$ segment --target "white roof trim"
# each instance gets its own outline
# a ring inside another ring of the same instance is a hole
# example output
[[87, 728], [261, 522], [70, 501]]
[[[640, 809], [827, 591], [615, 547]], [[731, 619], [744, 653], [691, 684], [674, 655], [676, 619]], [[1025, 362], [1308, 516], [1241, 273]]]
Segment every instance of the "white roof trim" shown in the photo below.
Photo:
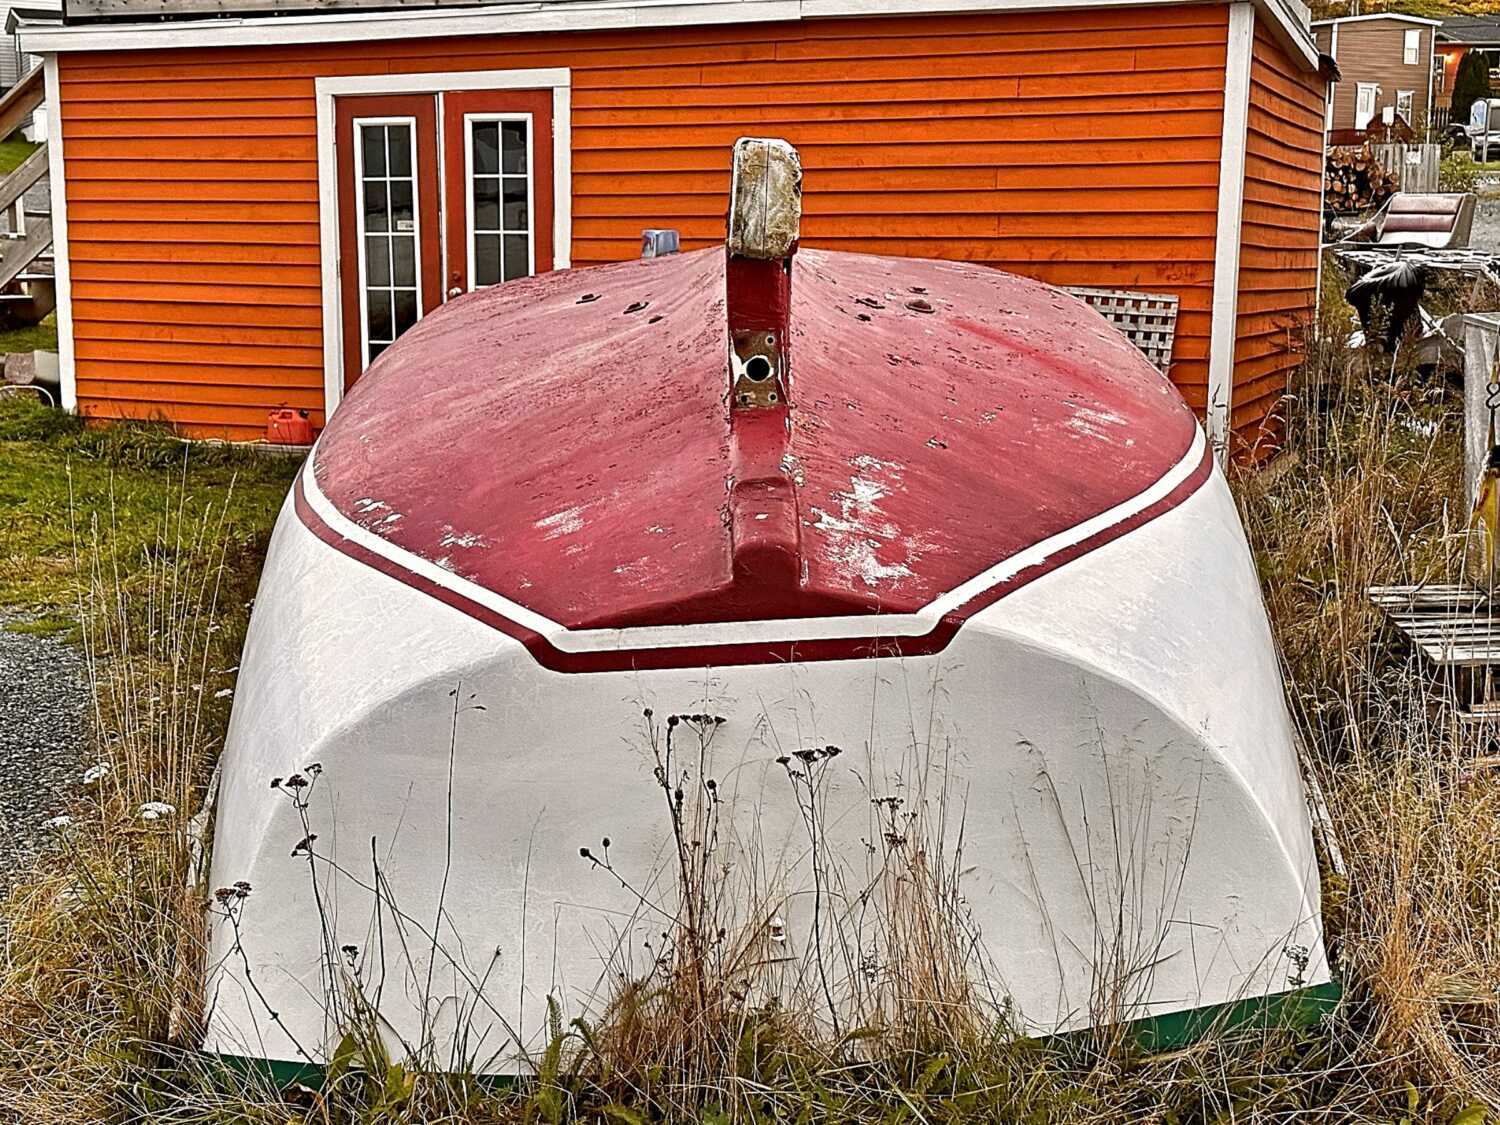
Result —
[[1391, 20], [1437, 27], [1442, 25], [1442, 20], [1406, 15], [1398, 13], [1377, 13], [1366, 15], [1339, 17], [1313, 21], [1312, 27], [1327, 26], [1337, 24], [1382, 20]]
[[[20, 26], [20, 49], [35, 54], [86, 51], [270, 45], [593, 30], [788, 21], [819, 18], [905, 14], [921, 15], [1141, 6], [1183, 3], [1188, 0], [685, 0], [534, 0], [463, 9], [397, 10], [138, 23]], [[1301, 0], [1256, 0], [1256, 7], [1269, 16], [1283, 44], [1310, 69], [1317, 66], [1317, 53]]]

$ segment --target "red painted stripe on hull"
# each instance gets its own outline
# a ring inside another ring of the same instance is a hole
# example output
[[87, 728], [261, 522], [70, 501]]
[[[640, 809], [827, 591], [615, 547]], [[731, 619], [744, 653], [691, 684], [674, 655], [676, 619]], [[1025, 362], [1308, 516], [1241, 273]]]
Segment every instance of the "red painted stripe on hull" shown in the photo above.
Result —
[[560, 650], [543, 635], [358, 544], [330, 527], [308, 504], [300, 474], [294, 489], [294, 508], [304, 527], [330, 547], [521, 642], [541, 666], [560, 673], [580, 673], [687, 668], [930, 655], [943, 651], [970, 617], [1033, 581], [1146, 524], [1184, 502], [1208, 481], [1213, 469], [1212, 449], [1206, 445], [1194, 471], [1162, 499], [1074, 544], [1059, 549], [1040, 562], [994, 584], [948, 614], [929, 632], [920, 636], [882, 637], [875, 633], [860, 637], [688, 646], [665, 646], [574, 652]]

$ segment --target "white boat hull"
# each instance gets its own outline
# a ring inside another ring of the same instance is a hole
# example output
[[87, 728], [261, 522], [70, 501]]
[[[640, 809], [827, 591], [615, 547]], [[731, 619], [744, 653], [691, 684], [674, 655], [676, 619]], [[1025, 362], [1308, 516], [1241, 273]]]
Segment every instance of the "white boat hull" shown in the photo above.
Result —
[[[548, 995], [569, 1015], [598, 1014], [609, 995], [611, 950], [639, 951], [664, 928], [614, 879], [579, 855], [609, 837], [611, 864], [653, 900], [669, 898], [670, 825], [647, 743], [643, 711], [723, 715], [709, 762], [736, 838], [758, 857], [765, 885], [779, 889], [788, 949], [811, 949], [814, 899], [807, 830], [778, 757], [801, 747], [836, 745], [844, 752], [824, 768], [824, 853], [862, 874], [868, 867], [876, 797], [925, 791], [948, 802], [950, 841], [962, 815], [964, 894], [992, 973], [989, 987], [1032, 1034], [1081, 1029], [1098, 1019], [1101, 980], [1129, 969], [1116, 1018], [1153, 1017], [1326, 984], [1317, 869], [1290, 725], [1255, 572], [1229, 491], [1219, 473], [1170, 511], [1017, 589], [971, 617], [944, 651], [925, 657], [571, 674], [544, 669], [517, 640], [326, 545], [287, 506], [275, 534], [247, 642], [226, 751], [212, 867], [213, 887], [250, 882], [238, 933], [217, 921], [209, 960], [207, 1050], [287, 1062], [330, 1051], [319, 909], [337, 946], [354, 946], [366, 982], [384, 965], [379, 1011], [394, 1045], [434, 1032], [442, 1053], [465, 1023], [470, 1060], [489, 1070], [516, 1070], [543, 1039]], [[291, 854], [303, 831], [286, 793], [270, 784], [320, 763], [308, 814], [324, 859], [316, 896], [305, 858]], [[371, 854], [407, 924], [375, 924]]]

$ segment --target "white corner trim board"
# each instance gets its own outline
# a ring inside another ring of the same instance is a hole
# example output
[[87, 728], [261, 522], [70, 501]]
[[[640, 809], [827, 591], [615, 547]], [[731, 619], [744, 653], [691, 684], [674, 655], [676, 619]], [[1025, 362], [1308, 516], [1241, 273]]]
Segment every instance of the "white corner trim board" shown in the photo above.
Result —
[[[18, 33], [20, 50], [28, 53], [228, 46], [254, 46], [613, 29], [651, 28], [905, 14], [924, 15], [1174, 5], [1186, 0], [545, 0], [530, 0], [462, 9], [412, 9], [138, 23], [22, 26]], [[1294, 0], [1252, 0], [1268, 18], [1279, 40], [1306, 69], [1316, 69], [1318, 56], [1304, 6]]]
[[344, 388], [342, 357], [343, 345], [341, 295], [340, 291], [337, 180], [337, 155], [334, 144], [335, 130], [334, 95], [324, 93], [321, 79], [316, 86], [316, 121], [318, 168], [318, 190], [320, 233], [320, 274], [322, 302], [324, 403], [325, 417], [330, 415], [341, 400]]
[[[346, 95], [443, 93], [468, 90], [551, 89], [553, 113], [553, 256], [555, 269], [571, 267], [571, 72], [569, 68], [531, 68], [489, 71], [362, 75], [317, 78], [315, 82], [323, 335], [324, 413], [331, 414], [344, 395], [342, 299], [339, 272], [338, 187], [335, 142], [335, 98]], [[447, 223], [442, 223], [439, 231], [445, 240]]]
[[1430, 119], [1433, 112], [1434, 102], [1435, 72], [1437, 64], [1435, 30], [1429, 30], [1426, 36], [1427, 84], [1427, 95], [1423, 113]]
[[71, 271], [69, 251], [63, 128], [56, 56], [46, 56], [44, 60], [44, 93], [48, 135], [47, 140], [52, 223], [60, 381], [62, 406], [70, 412], [77, 410], [77, 394], [71, 294]]
[[1226, 451], [1232, 402], [1234, 357], [1238, 300], [1250, 81], [1254, 36], [1254, 7], [1242, 0], [1230, 6], [1215, 252], [1206, 422], [1210, 439], [1221, 458]]

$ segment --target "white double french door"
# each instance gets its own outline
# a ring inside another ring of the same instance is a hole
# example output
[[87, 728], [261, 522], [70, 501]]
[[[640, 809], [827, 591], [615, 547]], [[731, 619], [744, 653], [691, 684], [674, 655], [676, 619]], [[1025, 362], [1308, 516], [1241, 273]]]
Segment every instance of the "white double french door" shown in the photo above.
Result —
[[335, 112], [339, 222], [339, 265], [346, 388], [404, 331], [444, 301], [474, 289], [553, 269], [552, 91], [508, 89], [338, 97]]

